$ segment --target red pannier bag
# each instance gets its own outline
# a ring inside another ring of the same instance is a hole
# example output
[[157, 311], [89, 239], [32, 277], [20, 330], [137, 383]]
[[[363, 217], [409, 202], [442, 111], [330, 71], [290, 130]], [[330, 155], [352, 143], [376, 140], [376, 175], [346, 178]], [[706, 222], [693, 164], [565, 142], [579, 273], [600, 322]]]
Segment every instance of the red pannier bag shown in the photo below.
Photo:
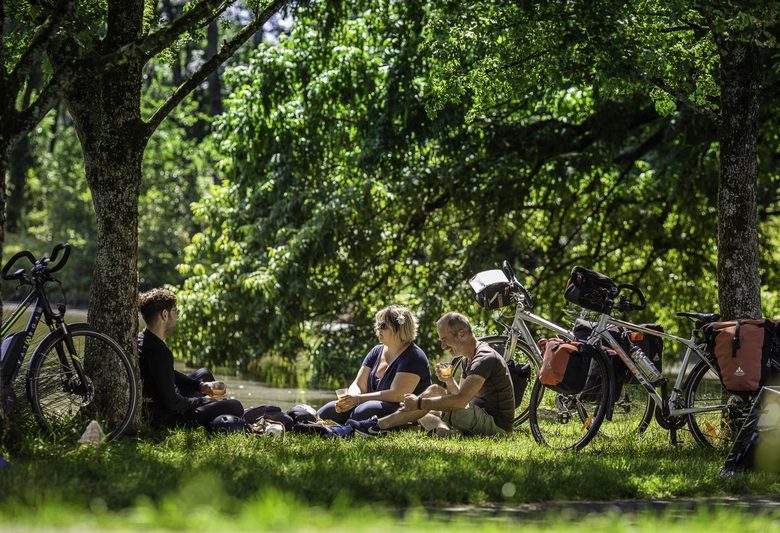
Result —
[[776, 324], [769, 320], [743, 319], [734, 321], [714, 322], [705, 325], [704, 330], [710, 352], [714, 355], [723, 385], [730, 393], [755, 393], [762, 387], [768, 378], [771, 370], [771, 352], [774, 348]]
[[543, 362], [539, 377], [542, 384], [561, 394], [578, 394], [584, 389], [592, 356], [590, 351], [592, 348], [587, 344], [575, 341], [564, 341], [557, 339], [540, 339], [539, 346], [543, 353]]

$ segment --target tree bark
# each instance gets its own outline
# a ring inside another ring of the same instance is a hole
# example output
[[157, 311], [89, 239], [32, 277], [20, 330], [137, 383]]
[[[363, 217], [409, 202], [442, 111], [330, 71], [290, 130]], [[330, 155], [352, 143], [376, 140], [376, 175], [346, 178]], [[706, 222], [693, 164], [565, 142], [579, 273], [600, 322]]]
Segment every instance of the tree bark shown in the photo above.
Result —
[[761, 316], [758, 229], [756, 195], [757, 179], [757, 163], [756, 159], [757, 129], [760, 101], [759, 84], [761, 79], [757, 51], [753, 45], [726, 42], [720, 46], [721, 77], [720, 171], [718, 201], [718, 279], [720, 312], [723, 319], [730, 319], [747, 317], [756, 318]]
[[[222, 105], [221, 90], [221, 78], [218, 67], [208, 78], [208, 90], [207, 94], [208, 106], [208, 110], [211, 117], [215, 117], [222, 114], [223, 109]], [[209, 25], [207, 31], [207, 58], [209, 59], [215, 56], [218, 52], [219, 30], [217, 21], [212, 21]]]
[[[83, 152], [86, 178], [91, 190], [96, 217], [96, 242], [95, 263], [90, 290], [88, 321], [96, 328], [114, 338], [128, 355], [137, 377], [138, 372], [136, 335], [138, 327], [136, 302], [138, 290], [137, 263], [138, 237], [138, 202], [142, 172], [143, 153], [148, 138], [145, 134], [141, 117], [141, 99], [143, 59], [128, 59], [109, 68], [99, 67], [81, 70], [76, 81], [65, 94], [65, 99], [74, 122]], [[142, 5], [127, 7], [127, 11], [116, 10], [109, 14], [109, 22], [114, 28], [109, 46], [118, 47], [140, 36]], [[110, 367], [103, 368], [100, 361], [85, 361], [85, 365], [95, 369], [101, 376], [101, 382], [110, 384], [113, 376]], [[98, 400], [110, 402], [110, 398]]]
[[30, 137], [26, 136], [19, 141], [14, 150], [10, 162], [8, 173], [8, 182], [10, 188], [6, 210], [6, 230], [11, 233], [18, 232], [22, 227], [22, 220], [24, 212], [25, 202], [25, 188], [27, 172], [34, 165], [34, 159], [30, 145], [29, 138]]
[[[6, 172], [8, 159], [6, 153], [0, 148], [0, 178], [2, 178], [2, 183], [0, 183], [0, 258], [3, 257], [5, 234], [6, 186]], [[0, 381], [0, 443], [6, 444], [6, 437], [8, 436], [10, 426], [6, 411], [5, 391], [1, 378]], [[0, 313], [2, 310], [3, 303], [0, 295]]]

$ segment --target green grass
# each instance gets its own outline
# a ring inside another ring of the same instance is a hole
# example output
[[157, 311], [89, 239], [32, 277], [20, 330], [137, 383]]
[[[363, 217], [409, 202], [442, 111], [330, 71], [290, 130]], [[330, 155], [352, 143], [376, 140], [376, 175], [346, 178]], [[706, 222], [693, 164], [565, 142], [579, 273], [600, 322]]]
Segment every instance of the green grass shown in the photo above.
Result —
[[[200, 530], [218, 518], [221, 530], [365, 530], [367, 516], [379, 516], [377, 530], [415, 529], [431, 519], [419, 509], [438, 509], [460, 504], [514, 506], [522, 503], [664, 498], [778, 494], [780, 477], [756, 473], [723, 480], [719, 475], [724, 452], [685, 445], [674, 447], [661, 439], [630, 439], [618, 445], [598, 443], [578, 453], [556, 452], [539, 446], [521, 432], [508, 439], [434, 439], [415, 432], [403, 432], [380, 439], [323, 440], [305, 435], [289, 434], [284, 442], [270, 438], [236, 435], [210, 436], [201, 430], [175, 432], [155, 441], [128, 440], [93, 448], [62, 448], [43, 444], [30, 446], [20, 455], [11, 458], [12, 467], [0, 471], [0, 523], [56, 527]], [[636, 516], [601, 515], [591, 518], [600, 529], [647, 528], [658, 521]], [[746, 521], [764, 530], [779, 516], [742, 513]], [[567, 531], [582, 521], [557, 514], [544, 521]], [[492, 518], [467, 526], [490, 532], [508, 519]], [[445, 528], [452, 518], [439, 516], [428, 529]], [[673, 528], [679, 518], [666, 516], [664, 529]], [[686, 529], [691, 531], [690, 521], [700, 519], [686, 515]], [[719, 523], [719, 530], [727, 530], [728, 522]], [[398, 510], [410, 510], [400, 520]]]

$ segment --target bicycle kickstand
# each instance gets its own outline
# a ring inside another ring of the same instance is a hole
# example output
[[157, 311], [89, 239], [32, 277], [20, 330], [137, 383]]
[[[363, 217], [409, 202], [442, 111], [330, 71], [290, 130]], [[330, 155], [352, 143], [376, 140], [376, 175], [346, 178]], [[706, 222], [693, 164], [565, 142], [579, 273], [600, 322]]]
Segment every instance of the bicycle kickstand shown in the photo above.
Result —
[[673, 445], [677, 445], [679, 442], [677, 436], [677, 429], [673, 427], [669, 430], [670, 434], [670, 444]]

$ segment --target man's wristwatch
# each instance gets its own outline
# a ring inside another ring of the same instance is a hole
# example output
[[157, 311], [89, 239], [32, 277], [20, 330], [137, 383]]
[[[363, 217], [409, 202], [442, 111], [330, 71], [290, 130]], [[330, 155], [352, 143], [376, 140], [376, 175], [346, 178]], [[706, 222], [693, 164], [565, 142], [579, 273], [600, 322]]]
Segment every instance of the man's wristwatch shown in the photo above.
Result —
[[421, 404], [422, 398], [418, 396], [417, 403], [417, 409], [420, 410], [422, 409]]

